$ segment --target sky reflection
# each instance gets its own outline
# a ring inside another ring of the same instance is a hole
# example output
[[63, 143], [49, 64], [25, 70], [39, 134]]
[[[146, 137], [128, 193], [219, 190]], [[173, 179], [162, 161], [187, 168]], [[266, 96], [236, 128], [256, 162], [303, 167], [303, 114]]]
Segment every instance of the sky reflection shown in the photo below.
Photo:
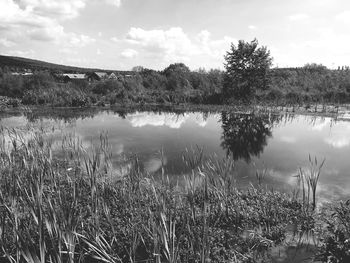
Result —
[[264, 181], [270, 187], [291, 192], [296, 182], [295, 176], [300, 168], [308, 170], [308, 158], [309, 154], [321, 161], [325, 158], [325, 164], [322, 170], [318, 191], [321, 200], [326, 200], [343, 197], [350, 197], [350, 166], [348, 158], [350, 154], [350, 122], [346, 119], [337, 120], [329, 118], [295, 115], [251, 115], [231, 113], [208, 114], [199, 112], [178, 114], [169, 112], [139, 112], [120, 114], [102, 111], [83, 117], [76, 116], [67, 120], [45, 116], [31, 116], [30, 120], [23, 116], [5, 116], [0, 121], [0, 125], [9, 128], [15, 127], [38, 126], [47, 127], [53, 141], [59, 141], [65, 133], [71, 133], [80, 138], [84, 146], [88, 148], [99, 142], [101, 132], [107, 135], [113, 154], [115, 168], [121, 167], [116, 174], [121, 176], [128, 172], [130, 164], [121, 160], [118, 156], [132, 152], [138, 155], [144, 170], [149, 173], [159, 173], [162, 164], [159, 152], [163, 150], [164, 166], [165, 170], [174, 180], [178, 180], [189, 171], [184, 165], [181, 156], [186, 148], [198, 146], [203, 147], [205, 156], [216, 155], [220, 158], [230, 155], [236, 160], [235, 169], [238, 186], [244, 187], [256, 182], [255, 173], [257, 169], [268, 169], [268, 174]]

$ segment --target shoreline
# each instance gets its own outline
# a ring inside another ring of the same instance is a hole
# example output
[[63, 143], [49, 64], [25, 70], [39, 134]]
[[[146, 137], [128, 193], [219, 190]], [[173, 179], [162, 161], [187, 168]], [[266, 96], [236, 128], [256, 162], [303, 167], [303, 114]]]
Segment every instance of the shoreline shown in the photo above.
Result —
[[109, 111], [107, 110], [116, 111], [167, 111], [182, 112], [189, 111], [218, 112], [227, 111], [246, 114], [257, 113], [288, 114], [327, 117], [337, 117], [346, 114], [350, 112], [350, 104], [342, 104], [338, 105], [330, 104], [318, 105], [320, 104], [304, 105], [288, 105], [288, 106], [260, 104], [254, 105], [245, 105], [241, 104], [233, 105], [194, 104], [161, 104], [152, 103], [148, 104], [118, 104], [103, 106], [97, 106], [95, 105], [83, 107], [59, 107], [47, 105], [38, 106], [36, 105], [20, 105], [16, 107], [9, 106], [0, 108], [0, 115], [9, 114], [15, 114], [45, 111], [60, 111], [69, 109], [76, 111]]

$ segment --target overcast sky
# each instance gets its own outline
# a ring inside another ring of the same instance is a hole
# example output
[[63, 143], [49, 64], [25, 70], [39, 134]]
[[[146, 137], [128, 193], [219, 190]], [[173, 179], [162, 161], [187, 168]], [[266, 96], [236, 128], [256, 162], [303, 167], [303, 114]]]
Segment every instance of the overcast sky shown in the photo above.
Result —
[[127, 70], [137, 65], [155, 69], [162, 69], [173, 62], [183, 62], [192, 69], [205, 68], [223, 68], [223, 56], [230, 46], [231, 42], [235, 43], [240, 39], [250, 41], [256, 37], [260, 44], [268, 47], [274, 59], [274, 66], [284, 67], [289, 66], [301, 66], [309, 62], [321, 63], [332, 68], [343, 65], [350, 65], [350, 1], [345, 0], [213, 0], [0, 0], [0, 54], [28, 57], [62, 64]]

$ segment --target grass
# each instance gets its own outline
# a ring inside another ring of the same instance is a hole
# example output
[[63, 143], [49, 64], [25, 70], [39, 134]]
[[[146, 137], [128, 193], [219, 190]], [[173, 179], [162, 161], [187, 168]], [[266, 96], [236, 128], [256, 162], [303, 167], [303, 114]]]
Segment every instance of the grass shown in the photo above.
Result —
[[[205, 157], [201, 148], [186, 149], [183, 154], [184, 165], [189, 166], [192, 172], [184, 176], [184, 187], [170, 180], [161, 168], [161, 180], [156, 180], [153, 176], [143, 172], [136, 157], [129, 159], [133, 167], [128, 174], [122, 177], [116, 177], [113, 172], [113, 158], [106, 135], [101, 135], [100, 144], [85, 150], [80, 140], [71, 135], [65, 135], [60, 142], [61, 148], [53, 147], [53, 142], [47, 139], [43, 131], [35, 132], [25, 138], [20, 132], [3, 130], [0, 148], [0, 244], [2, 259], [13, 262], [204, 262], [270, 262], [270, 248], [283, 244], [288, 234], [287, 227], [293, 223], [298, 231], [315, 230], [317, 225], [313, 223], [317, 217], [315, 209], [305, 209], [311, 206], [305, 200], [261, 187], [266, 171], [257, 172], [258, 188], [252, 187], [245, 190], [238, 190], [235, 183], [236, 174], [234, 161], [230, 158], [220, 159], [215, 156]], [[315, 158], [308, 178], [303, 171], [303, 192], [314, 195], [323, 163], [319, 166]], [[338, 216], [333, 225], [345, 232], [345, 237], [349, 236], [348, 221], [348, 206], [340, 206], [337, 211]], [[324, 244], [322, 254], [332, 251]], [[311, 202], [312, 208], [316, 207], [316, 197]], [[333, 233], [329, 232], [322, 236], [326, 238]]]

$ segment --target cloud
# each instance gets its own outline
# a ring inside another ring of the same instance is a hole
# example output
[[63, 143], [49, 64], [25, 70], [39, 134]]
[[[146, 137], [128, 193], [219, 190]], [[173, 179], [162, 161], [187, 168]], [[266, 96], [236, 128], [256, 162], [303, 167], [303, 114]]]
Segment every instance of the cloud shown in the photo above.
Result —
[[58, 0], [60, 1], [54, 0], [21, 0], [13, 1], [5, 0], [5, 2], [11, 2], [16, 3], [21, 10], [24, 10], [24, 12], [39, 16], [55, 18], [60, 19], [70, 19], [79, 16], [79, 11], [85, 7], [87, 0]]
[[59, 1], [49, 0], [2, 0], [0, 3], [0, 23], [2, 30], [2, 38], [7, 40], [7, 43], [22, 43], [34, 40], [45, 42], [52, 41], [60, 45], [74, 47], [81, 47], [93, 42], [94, 42], [94, 39], [85, 35], [69, 32], [65, 32], [64, 28], [60, 23], [60, 21], [73, 18], [78, 16], [81, 9], [85, 7], [86, 0], [63, 0]]
[[188, 55], [194, 54], [198, 52], [197, 50], [188, 37], [183, 31], [181, 27], [174, 27], [167, 30], [145, 30], [141, 28], [136, 28], [132, 27], [129, 31], [126, 38], [129, 43], [139, 46], [146, 50], [154, 55], [163, 56], [168, 60], [176, 61], [177, 60], [187, 60]]
[[135, 50], [131, 49], [127, 49], [125, 50], [121, 53], [121, 55], [122, 57], [127, 58], [133, 58], [137, 56], [138, 54], [139, 53]]
[[302, 13], [299, 13], [295, 14], [288, 16], [288, 19], [291, 21], [303, 21], [309, 18], [310, 17], [306, 14]]
[[256, 30], [257, 28], [257, 27], [253, 25], [249, 25], [248, 28], [251, 30]]
[[105, 0], [107, 4], [114, 5], [112, 6], [120, 7], [121, 3], [121, 0]]
[[[119, 40], [116, 38], [112, 38], [113, 41], [124, 41], [128, 44], [143, 50], [143, 53], [145, 57], [161, 60], [165, 64], [182, 61], [184, 63], [194, 61], [194, 57], [200, 57], [209, 56], [209, 59], [222, 63], [222, 58], [232, 42], [236, 42], [237, 40], [229, 36], [225, 36], [220, 39], [212, 39], [210, 31], [203, 30], [196, 35], [195, 37], [191, 38], [187, 35], [181, 27], [172, 27], [166, 30], [158, 29], [146, 30], [141, 28], [131, 27], [124, 40]], [[209, 67], [213, 66], [212, 61], [206, 63], [210, 63]]]

